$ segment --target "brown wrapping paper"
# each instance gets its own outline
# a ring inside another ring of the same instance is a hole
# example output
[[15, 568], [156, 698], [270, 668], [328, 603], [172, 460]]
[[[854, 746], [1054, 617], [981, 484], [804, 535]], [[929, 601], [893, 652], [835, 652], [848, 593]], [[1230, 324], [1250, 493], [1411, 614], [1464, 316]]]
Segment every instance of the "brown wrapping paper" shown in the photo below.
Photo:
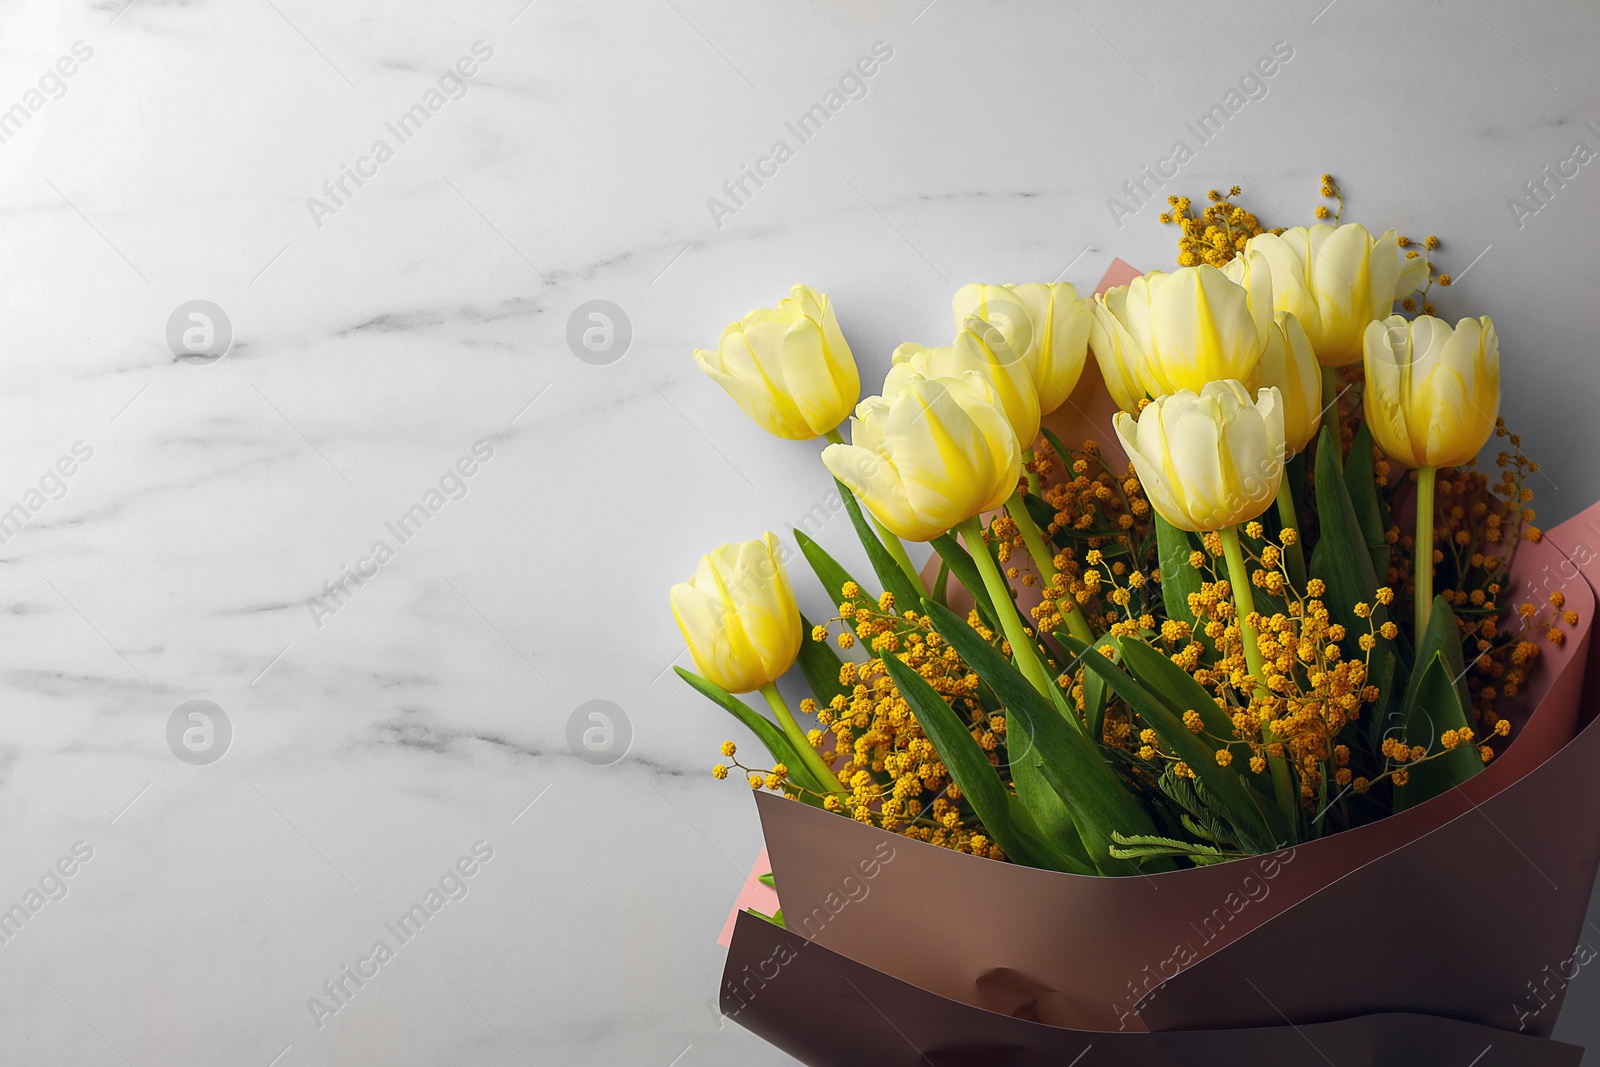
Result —
[[1159, 1033], [1094, 1033], [1042, 1025], [954, 1002], [863, 965], [746, 913], [738, 917], [720, 1005], [728, 1016], [803, 1063], [818, 1067], [1183, 1067], [1280, 1067], [1333, 1064], [1339, 1067], [1414, 1067], [1433, 1064], [1460, 1067], [1577, 1067], [1584, 1052], [1574, 1046], [1442, 1017], [1390, 1013], [1292, 1027], [1281, 1021], [1262, 1027]]
[[[1512, 742], [1503, 755], [1461, 789], [1375, 823], [1265, 857], [1141, 877], [1103, 878], [1044, 871], [955, 853], [771, 795], [756, 796], [786, 921], [794, 932], [864, 965], [956, 1002], [1056, 1026], [1098, 1031], [1270, 1025], [1282, 1020], [1277, 1007], [1298, 1023], [1403, 1009], [1443, 1014], [1548, 1036], [1558, 1008], [1559, 990], [1544, 990], [1536, 1000], [1527, 985], [1571, 959], [1600, 851], [1600, 775], [1579, 772], [1600, 753], [1600, 730], [1588, 730], [1561, 761], [1550, 761], [1574, 736], [1596, 601], [1586, 582], [1573, 579], [1564, 590], [1581, 623], [1560, 648], [1550, 648], [1521, 695]], [[1573, 567], [1550, 540], [1519, 548], [1517, 601]], [[1351, 931], [1347, 959], [1328, 943], [1328, 931]]]

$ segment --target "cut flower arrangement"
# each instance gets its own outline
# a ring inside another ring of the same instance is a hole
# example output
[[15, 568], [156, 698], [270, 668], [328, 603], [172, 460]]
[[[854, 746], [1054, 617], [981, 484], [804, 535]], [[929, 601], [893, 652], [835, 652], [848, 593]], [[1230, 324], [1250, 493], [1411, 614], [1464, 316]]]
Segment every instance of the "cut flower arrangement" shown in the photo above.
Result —
[[[896, 937], [935, 936], [939, 914], [907, 899], [857, 909], [896, 918], [860, 935], [861, 921], [798, 925], [774, 827], [799, 817], [815, 841], [912, 839], [917, 864], [983, 880], [1004, 897], [982, 908], [1072, 907], [1072, 896], [1201, 883], [1201, 871], [1289, 864], [1301, 846], [1398, 835], [1487, 786], [1473, 784], [1519, 743], [1528, 688], [1542, 661], [1589, 631], [1568, 591], [1516, 582], [1519, 554], [1547, 550], [1530, 506], [1535, 465], [1499, 418], [1500, 352], [1491, 318], [1439, 318], [1437, 244], [1343, 222], [1340, 188], [1325, 175], [1316, 225], [1268, 230], [1228, 192], [1211, 192], [1199, 216], [1178, 196], [1161, 220], [1180, 229], [1178, 264], [1083, 297], [1069, 284], [965, 285], [953, 297], [954, 339], [946, 346], [900, 345], [880, 394], [861, 399], [858, 369], [827, 296], [807, 287], [734, 323], [696, 361], [761, 427], [785, 439], [827, 438], [822, 454], [872, 571], [855, 576], [799, 529], [793, 537], [836, 609], [815, 623], [800, 614], [776, 537], [718, 547], [670, 597], [697, 670], [677, 673], [748, 727], [765, 754], [726, 741], [714, 772], [814, 811], [808, 817], [761, 805], [784, 912], [739, 920], [745, 944], [817, 945], [806, 965], [889, 970], [907, 989], [1070, 1032], [1276, 1027], [1284, 1012], [1154, 1010], [1168, 972], [1105, 993], [1113, 1010], [1078, 1003], [1074, 976], [1020, 966], [1042, 928], [1004, 919], [977, 950], [1017, 965], [942, 963], [926, 974]], [[862, 1062], [774, 1020], [785, 1012], [734, 982], [723, 1008], [809, 1062]], [[1178, 963], [1179, 972], [1276, 916], [1277, 901]], [[796, 665], [810, 694], [792, 710], [776, 682]], [[1061, 943], [1062, 972], [1084, 968], [1085, 944]], [[913, 566], [906, 542], [929, 543], [935, 556], [923, 572]], [[1096, 959], [1096, 981], [1141, 967]], [[959, 900], [929, 886], [929, 909]], [[1491, 440], [1500, 444], [1490, 469], [1476, 463]], [[770, 719], [738, 697], [760, 691]], [[1375, 1043], [1367, 1030], [1326, 1040]], [[801, 980], [782, 978], [798, 1011]], [[1114, 406], [1108, 427], [1087, 413]], [[1547, 1036], [1554, 1012], [1530, 1028]]]

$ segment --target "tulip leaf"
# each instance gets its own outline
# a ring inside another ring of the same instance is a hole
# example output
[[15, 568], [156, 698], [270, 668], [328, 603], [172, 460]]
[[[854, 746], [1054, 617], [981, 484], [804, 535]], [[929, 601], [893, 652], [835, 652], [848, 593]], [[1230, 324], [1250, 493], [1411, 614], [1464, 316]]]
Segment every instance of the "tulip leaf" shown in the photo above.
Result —
[[[1217, 765], [1212, 748], [1183, 724], [1180, 716], [1139, 679], [1118, 667], [1100, 653], [1064, 635], [1062, 641], [1092, 669], [1101, 674], [1114, 691], [1133, 708], [1156, 733], [1166, 748], [1189, 766], [1214, 800], [1224, 809], [1243, 838], [1263, 850], [1288, 844], [1289, 836], [1281, 811], [1257, 801], [1236, 770]], [[1135, 642], [1118, 641], [1124, 652]]]
[[1093, 873], [1062, 851], [1048, 846], [1021, 802], [1008, 791], [986, 753], [945, 699], [915, 670], [892, 655], [882, 660], [890, 677], [988, 833], [1011, 859], [1028, 865], [1077, 873]]
[[788, 738], [777, 726], [732, 694], [708, 680], [680, 667], [674, 667], [675, 672], [692, 687], [725, 709], [754, 733], [766, 748], [775, 763], [784, 763], [788, 769], [790, 781], [808, 791], [801, 798], [814, 806], [820, 806], [820, 794], [828, 791], [807, 768], [805, 763]]
[[[844, 600], [842, 589], [848, 583], [853, 583], [860, 587], [845, 569], [803, 531], [794, 528], [793, 533], [800, 548], [831, 600], [836, 605]], [[875, 599], [867, 595], [863, 589], [862, 595], [856, 598], [855, 603], [875, 604]]]
[[950, 572], [973, 599], [980, 616], [986, 627], [997, 631], [999, 627], [994, 608], [981, 574], [974, 560], [952, 533], [946, 533], [932, 540], [930, 544], [949, 568]]
[[[1008, 767], [1017, 799], [1031, 814], [1043, 837], [1079, 861], [1087, 873], [1097, 869], [1084, 844], [1066, 796], [1053, 786], [1040, 759], [1029, 747], [1020, 758], [1012, 757]], [[1018, 736], [1026, 736], [1027, 725], [1018, 716], [1008, 713], [1006, 717], [1008, 739], [1015, 730]]]
[[[1180, 719], [1185, 711], [1194, 709], [1200, 717], [1208, 737], [1199, 737], [1213, 752], [1226, 746], [1217, 738], [1230, 739], [1235, 737], [1235, 729], [1230, 715], [1216, 704], [1214, 697], [1189, 674], [1176, 664], [1165, 654], [1142, 640], [1126, 639], [1116, 642], [1127, 669], [1155, 692]], [[1261, 783], [1270, 781], [1265, 773], [1246, 772], [1241, 764], [1241, 773]]]
[[835, 478], [835, 484], [866, 554], [883, 588], [893, 594], [900, 610], [916, 605], [922, 595], [879, 537], [865, 517], [859, 503], [852, 492], [843, 482]]
[[1128, 639], [1116, 642], [1128, 670], [1166, 700], [1167, 704], [1181, 716], [1184, 711], [1193, 710], [1200, 716], [1206, 731], [1216, 737], [1231, 738], [1235, 732], [1230, 716], [1215, 701], [1214, 697], [1191, 676], [1163, 653], [1142, 640]]
[[1356, 433], [1351, 451], [1346, 460], [1343, 473], [1345, 485], [1349, 495], [1372, 562], [1375, 578], [1380, 581], [1387, 578], [1390, 554], [1390, 549], [1385, 537], [1385, 521], [1377, 489], [1371, 434], [1367, 425], [1362, 423]]
[[[1123, 780], [1115, 774], [1075, 717], [1070, 725], [1054, 703], [1037, 691], [1004, 656], [951, 611], [929, 601], [924, 606], [939, 633], [992, 690], [1008, 711], [1007, 742], [1012, 764], [1041, 761], [1054, 770], [1069, 789], [1066, 799], [1085, 849], [1103, 873], [1129, 873], [1129, 867], [1109, 855], [1112, 831], [1139, 834], [1156, 832], [1151, 816]], [[1020, 727], [1030, 745], [1027, 751], [1017, 752], [1012, 730]]]
[[1187, 533], [1171, 524], [1152, 508], [1151, 511], [1156, 530], [1159, 556], [1160, 589], [1168, 617], [1195, 626], [1195, 617], [1189, 606], [1189, 595], [1200, 591], [1203, 579], [1201, 573], [1188, 563], [1195, 546]]
[[801, 618], [802, 637], [797, 662], [814, 698], [820, 706], [827, 706], [836, 695], [844, 694], [845, 690], [839, 679], [842, 660], [827, 641], [813, 641], [811, 634], [813, 627], [802, 613]]
[[[1103, 677], [1091, 670], [1085, 669], [1083, 674], [1082, 685], [1083, 694], [1082, 701], [1088, 736], [1093, 740], [1098, 740], [1102, 737], [1104, 724], [1104, 715], [1111, 693]], [[1120, 655], [1112, 645], [1113, 656]]]
[[[1435, 653], [1421, 670], [1414, 694], [1406, 707], [1403, 738], [1406, 744], [1425, 747], [1430, 755], [1442, 749], [1441, 735], [1448, 730], [1459, 730], [1467, 726], [1466, 715], [1444, 651]], [[1405, 810], [1454, 788], [1482, 771], [1483, 766], [1476, 743], [1468, 743], [1408, 768], [1408, 784], [1394, 786], [1394, 811]]]
[[[1418, 636], [1416, 664], [1428, 664], [1435, 654], [1440, 654], [1456, 688], [1459, 701], [1463, 708], [1472, 708], [1472, 699], [1465, 679], [1466, 667], [1463, 656], [1460, 624], [1449, 603], [1441, 594], [1434, 599], [1425, 633]], [[1403, 707], [1409, 707], [1418, 691], [1425, 672], [1418, 670], [1413, 672], [1409, 683], [1406, 687]]]
[[1388, 619], [1387, 609], [1374, 601], [1379, 583], [1362, 529], [1345, 483], [1337, 446], [1326, 426], [1321, 430], [1315, 465], [1315, 494], [1321, 533], [1310, 561], [1310, 573], [1324, 582], [1327, 590], [1323, 599], [1333, 620], [1346, 628], [1346, 636], [1340, 647], [1347, 659], [1367, 658], [1370, 676], [1384, 674], [1384, 660], [1395, 654], [1394, 642], [1380, 640], [1369, 655], [1359, 648], [1359, 636], [1369, 631], [1369, 620], [1355, 615], [1354, 606], [1360, 601], [1371, 605], [1370, 628], [1380, 628]]

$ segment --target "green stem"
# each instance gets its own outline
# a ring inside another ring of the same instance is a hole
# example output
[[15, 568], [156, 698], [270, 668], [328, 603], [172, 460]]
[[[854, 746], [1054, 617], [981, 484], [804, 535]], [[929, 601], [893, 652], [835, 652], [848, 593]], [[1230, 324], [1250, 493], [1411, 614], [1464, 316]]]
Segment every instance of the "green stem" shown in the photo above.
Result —
[[[1266, 685], [1267, 674], [1259, 648], [1259, 639], [1255, 628], [1248, 620], [1255, 610], [1248, 573], [1235, 526], [1218, 531], [1224, 549], [1247, 666], [1256, 683], [1255, 694], [1260, 699], [1270, 699], [1271, 695]], [[1268, 756], [1277, 802], [1292, 817], [1295, 811], [1295, 799], [1286, 758]], [[1269, 726], [1264, 728], [1264, 736], [1268, 745], [1276, 741]]]
[[1018, 667], [1040, 694], [1048, 697], [1054, 687], [1034, 642], [1024, 631], [1025, 625], [1012, 597], [1010, 589], [983, 540], [980, 520], [975, 516], [958, 525], [956, 529], [962, 536], [982, 576], [984, 583]]
[[1306, 564], [1302, 548], [1301, 532], [1294, 504], [1292, 491], [1288, 481], [1286, 466], [1285, 476], [1281, 478], [1276, 502], [1281, 526], [1286, 529], [1293, 528], [1297, 535], [1294, 544], [1285, 546], [1284, 552], [1287, 562], [1291, 582], [1297, 591], [1304, 592], [1307, 575]]
[[1424, 466], [1418, 469], [1416, 504], [1417, 518], [1414, 567], [1415, 595], [1415, 629], [1413, 640], [1420, 642], [1428, 624], [1433, 598], [1433, 546], [1436, 468]]
[[774, 713], [782, 730], [798, 751], [800, 758], [828, 791], [844, 793], [844, 788], [802, 731], [774, 683], [768, 682], [759, 689]]
[[[1019, 528], [1030, 555], [1048, 590], [1059, 572], [1054, 564], [1054, 553], [1028, 509], [1020, 493], [1015, 493], [1006, 503], [1007, 512]], [[1066, 619], [1068, 628], [1073, 637], [1087, 644], [1092, 643], [1094, 639], [1081, 608], [1069, 593], [1060, 603], [1067, 609]]]
[[950, 575], [950, 570], [947, 562], [941, 559], [933, 593], [934, 599], [942, 605], [948, 607], [948, 582]]
[[1006, 510], [1019, 529], [1031, 557], [1040, 576], [1048, 587], [1058, 573], [1054, 563], [1054, 552], [1046, 542], [1043, 533], [1031, 515], [1020, 492], [1013, 494], [1005, 503]]
[[[885, 527], [869, 509], [864, 509], [871, 524], [887, 550], [906, 575], [921, 598], [926, 598], [928, 593], [919, 573], [913, 564], [901, 539]], [[836, 428], [825, 433], [825, 438], [833, 444], [845, 444], [843, 437]]]
[[1323, 426], [1328, 429], [1336, 445], [1340, 440], [1340, 429], [1338, 405], [1338, 399], [1341, 394], [1341, 383], [1338, 368], [1329, 366], [1322, 366], [1322, 384]]
[[1042, 487], [1037, 472], [1029, 469], [1029, 465], [1035, 463], [1035, 454], [1033, 449], [1029, 449], [1024, 452], [1023, 458], [1024, 472], [1026, 476], [1030, 493], [1039, 496], [1042, 492]]
[[911, 561], [903, 543], [897, 535], [885, 528], [879, 520], [867, 509], [869, 520], [890, 554], [906, 575], [920, 598], [927, 599], [928, 593], [919, 573]]

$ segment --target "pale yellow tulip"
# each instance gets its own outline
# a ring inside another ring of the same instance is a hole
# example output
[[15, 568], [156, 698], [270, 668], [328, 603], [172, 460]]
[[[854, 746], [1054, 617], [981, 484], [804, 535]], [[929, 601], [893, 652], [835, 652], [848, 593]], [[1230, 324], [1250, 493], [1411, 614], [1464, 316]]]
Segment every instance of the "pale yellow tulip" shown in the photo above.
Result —
[[870, 397], [859, 406], [851, 424], [851, 444], [830, 444], [821, 455], [826, 468], [844, 483], [887, 529], [903, 539], [924, 542], [943, 534], [974, 515], [1000, 507], [1016, 491], [1021, 473], [1021, 448], [988, 378], [979, 371], [969, 370], [951, 379], [916, 378], [891, 397]]
[[[1181, 268], [1170, 273], [1154, 271], [1110, 290], [1098, 299], [1104, 313], [1123, 328], [1120, 336], [1103, 328], [1095, 333], [1102, 346], [1119, 342], [1131, 348], [1121, 359], [1131, 364], [1144, 391], [1155, 398], [1186, 389], [1199, 392], [1208, 382], [1233, 379], [1252, 389], [1259, 383], [1262, 356], [1273, 328], [1270, 277], [1263, 262], [1254, 272], [1255, 288], [1249, 291], [1222, 271], [1208, 265]], [[1103, 367], [1117, 359], [1095, 352]]]
[[976, 371], [985, 378], [1023, 448], [1031, 447], [1038, 434], [1041, 417], [1040, 399], [1028, 366], [1010, 346], [999, 328], [975, 316], [967, 316], [950, 346], [928, 347], [912, 343], [901, 344], [893, 353], [891, 367], [885, 379], [883, 394], [892, 397], [916, 380], [960, 380], [968, 371]]
[[1277, 388], [1262, 388], [1253, 403], [1249, 392], [1236, 380], [1208, 382], [1199, 393], [1184, 389], [1154, 400], [1136, 418], [1123, 411], [1114, 417], [1115, 432], [1133, 464], [1151, 505], [1172, 525], [1193, 532], [1222, 531], [1261, 515], [1276, 499], [1285, 459], [1283, 404]]
[[1028, 368], [1038, 394], [1042, 414], [1049, 414], [1061, 406], [1076, 387], [1086, 362], [1093, 303], [1078, 296], [1074, 285], [1065, 282], [1004, 285], [968, 284], [957, 291], [953, 300], [953, 312], [957, 328], [963, 328], [969, 316], [975, 316], [997, 327]]
[[794, 595], [780, 558], [778, 541], [770, 531], [762, 539], [723, 545], [702, 559], [693, 578], [673, 586], [670, 595], [674, 616], [701, 675], [733, 694], [754, 691], [776, 680], [794, 664], [802, 638], [800, 616]]
[[833, 432], [847, 417], [860, 396], [860, 379], [853, 355], [840, 330], [829, 298], [808, 286], [798, 285], [777, 307], [756, 309], [724, 329], [716, 351], [697, 349], [694, 357], [703, 371], [726, 390], [748, 415], [770, 433], [786, 439], [807, 440]]
[[1395, 301], [1410, 293], [1427, 279], [1427, 266], [1423, 256], [1406, 259], [1393, 230], [1374, 238], [1361, 224], [1329, 225], [1289, 228], [1281, 234], [1262, 233], [1248, 241], [1246, 252], [1263, 254], [1270, 268], [1273, 309], [1293, 313], [1304, 329], [1322, 366], [1345, 366], [1363, 359], [1363, 338], [1369, 323], [1389, 316]]
[[1414, 469], [1462, 465], [1475, 457], [1494, 432], [1500, 399], [1500, 371], [1497, 333], [1490, 317], [1464, 318], [1454, 326], [1433, 316], [1420, 316], [1411, 322], [1398, 315], [1368, 325], [1365, 334], [1365, 415], [1376, 444], [1392, 459]]
[[1321, 369], [1303, 328], [1294, 316], [1280, 311], [1275, 317], [1274, 331], [1263, 358], [1261, 386], [1278, 388], [1283, 404], [1284, 435], [1288, 456], [1299, 453], [1315, 438], [1322, 424], [1322, 378]]

